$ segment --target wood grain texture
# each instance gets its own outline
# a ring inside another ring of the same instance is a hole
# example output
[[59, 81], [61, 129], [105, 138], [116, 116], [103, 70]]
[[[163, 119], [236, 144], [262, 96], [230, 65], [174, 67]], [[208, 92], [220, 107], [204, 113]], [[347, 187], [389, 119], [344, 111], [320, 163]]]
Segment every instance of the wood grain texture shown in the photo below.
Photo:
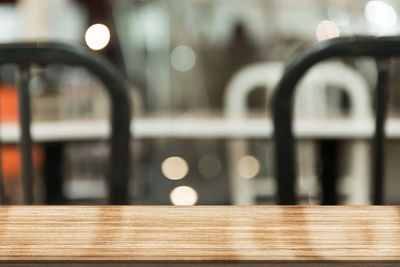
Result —
[[313, 261], [322, 262], [375, 263], [400, 264], [400, 207], [386, 206], [291, 206], [197, 206], [193, 207], [161, 206], [1, 206], [0, 211], [0, 264], [20, 266], [27, 262], [44, 264], [48, 262], [70, 263], [75, 262], [86, 266], [88, 262], [98, 263], [102, 266], [113, 266], [119, 262], [142, 262], [149, 261], [146, 266], [154, 266], [150, 263], [162, 262], [174, 265], [180, 262], [206, 262], [218, 265], [224, 261], [232, 262], [240, 261], [249, 265], [264, 263], [276, 264], [280, 262], [308, 264]]

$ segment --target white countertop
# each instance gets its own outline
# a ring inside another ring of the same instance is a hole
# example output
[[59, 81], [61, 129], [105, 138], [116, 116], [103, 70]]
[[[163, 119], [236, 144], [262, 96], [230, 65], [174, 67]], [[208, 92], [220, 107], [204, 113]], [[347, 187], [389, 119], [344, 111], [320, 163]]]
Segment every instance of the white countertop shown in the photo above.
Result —
[[[157, 117], [155, 118], [139, 118], [132, 121], [131, 128], [131, 132], [135, 138], [196, 138], [211, 139], [220, 138], [224, 139], [239, 138], [271, 138], [273, 131], [271, 120], [266, 118], [234, 119], [230, 119], [219, 117], [203, 117], [199, 118], [187, 117], [169, 117], [167, 118]], [[32, 122], [32, 137], [36, 142], [83, 140], [94, 140], [108, 138], [110, 129], [109, 124], [106, 120], [72, 120], [68, 121], [42, 122]], [[360, 139], [372, 137], [374, 129], [374, 122], [369, 120], [329, 119], [330, 120], [299, 120], [295, 122], [294, 132], [297, 138], [306, 139], [334, 138], [337, 139]], [[19, 137], [19, 128], [18, 124], [12, 123], [4, 123], [0, 128], [0, 140], [4, 143], [15, 143]], [[387, 138], [400, 138], [400, 119], [388, 119], [386, 127]]]

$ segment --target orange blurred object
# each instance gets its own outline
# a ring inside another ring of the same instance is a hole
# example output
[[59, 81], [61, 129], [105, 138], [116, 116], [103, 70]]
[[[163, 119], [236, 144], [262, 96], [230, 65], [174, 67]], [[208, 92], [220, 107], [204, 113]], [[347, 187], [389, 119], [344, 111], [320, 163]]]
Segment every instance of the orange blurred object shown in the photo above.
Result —
[[[12, 84], [0, 84], [0, 124], [7, 123], [18, 123], [18, 105], [17, 88]], [[20, 153], [18, 145], [6, 145], [2, 144], [1, 147], [1, 164], [3, 175], [5, 180], [9, 180], [18, 179], [21, 175], [21, 162]], [[43, 161], [43, 154], [42, 150], [40, 146], [35, 145], [32, 150], [33, 160], [34, 167], [41, 166]], [[1, 141], [1, 135], [0, 138]]]
[[14, 85], [10, 84], [2, 85], [0, 83], [0, 123], [9, 122], [18, 122], [18, 107], [17, 90]]

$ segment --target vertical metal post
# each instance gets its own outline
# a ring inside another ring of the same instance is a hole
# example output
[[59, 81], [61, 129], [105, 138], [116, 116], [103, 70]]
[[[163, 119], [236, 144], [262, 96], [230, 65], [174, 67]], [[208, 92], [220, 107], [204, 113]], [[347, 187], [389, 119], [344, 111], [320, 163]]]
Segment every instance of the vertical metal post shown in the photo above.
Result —
[[339, 175], [338, 170], [339, 164], [338, 160], [339, 152], [339, 142], [336, 140], [324, 140], [320, 142], [320, 148], [319, 152], [322, 159], [323, 165], [322, 171], [320, 175], [320, 179], [322, 192], [322, 198], [321, 205], [337, 205], [337, 196], [336, 185]]
[[376, 105], [376, 116], [375, 133], [373, 143], [372, 157], [370, 157], [374, 160], [373, 169], [373, 205], [382, 205], [384, 197], [383, 198], [384, 176], [384, 147], [386, 110], [387, 108], [387, 92], [389, 65], [387, 59], [377, 59], [378, 71], [378, 77], [376, 89], [375, 93]]
[[276, 90], [274, 97], [273, 115], [275, 147], [275, 172], [277, 187], [278, 205], [295, 205], [297, 200], [295, 189], [296, 177], [296, 162], [295, 158], [296, 152], [295, 143], [291, 127], [292, 119], [292, 106], [291, 95], [286, 95], [290, 88], [289, 86], [287, 87], [282, 87], [285, 89]]
[[43, 172], [45, 181], [45, 187], [46, 193], [45, 204], [56, 205], [64, 204], [65, 200], [62, 188], [64, 179], [62, 166], [63, 160], [63, 153], [64, 143], [52, 143], [50, 144], [45, 144], [44, 147], [45, 153], [44, 168]]
[[30, 205], [28, 204], [33, 204], [33, 174], [32, 147], [32, 143], [30, 131], [31, 118], [30, 99], [29, 88], [30, 74], [30, 70], [29, 65], [19, 65], [18, 86], [18, 96], [19, 110], [20, 132], [20, 150], [22, 165], [22, 179], [23, 187], [24, 203]]

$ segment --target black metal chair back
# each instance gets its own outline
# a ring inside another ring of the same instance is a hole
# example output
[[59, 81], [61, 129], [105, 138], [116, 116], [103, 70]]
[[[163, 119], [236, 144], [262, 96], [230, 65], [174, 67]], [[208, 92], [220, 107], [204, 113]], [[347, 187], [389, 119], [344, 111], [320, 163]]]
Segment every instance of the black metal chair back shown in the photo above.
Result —
[[378, 79], [376, 89], [376, 118], [375, 125], [374, 146], [372, 158], [374, 159], [373, 168], [373, 204], [383, 204], [383, 174], [384, 170], [383, 166], [384, 160], [384, 126], [386, 113], [387, 91], [387, 78], [388, 74], [387, 59], [391, 57], [400, 57], [400, 38], [396, 37], [388, 37], [374, 38], [360, 37], [358, 38], [339, 38], [323, 42], [310, 52], [299, 57], [288, 66], [279, 84], [275, 93], [273, 111], [274, 128], [276, 176], [277, 182], [278, 203], [284, 205], [289, 205], [296, 204], [295, 187], [296, 170], [295, 159], [295, 144], [292, 131], [293, 99], [294, 93], [296, 86], [305, 73], [314, 65], [323, 60], [336, 57], [359, 57], [366, 56], [376, 58], [378, 69]]
[[[110, 116], [111, 124], [111, 130], [110, 143], [111, 147], [108, 174], [108, 182], [109, 186], [108, 199], [110, 204], [127, 204], [128, 200], [128, 189], [130, 154], [130, 129], [131, 111], [129, 97], [126, 84], [117, 69], [103, 57], [82, 47], [58, 43], [17, 43], [13, 44], [4, 44], [0, 45], [0, 65], [10, 63], [16, 64], [19, 70], [18, 81], [18, 90], [20, 125], [21, 132], [20, 137], [20, 144], [22, 167], [22, 175], [24, 204], [33, 204], [33, 169], [31, 148], [32, 142], [30, 131], [31, 114], [30, 109], [30, 101], [28, 89], [28, 85], [30, 78], [30, 74], [29, 69], [31, 64], [36, 64], [43, 65], [55, 63], [84, 67], [103, 82], [111, 100], [111, 112]], [[1, 203], [3, 188], [2, 177], [0, 177], [0, 203]]]

